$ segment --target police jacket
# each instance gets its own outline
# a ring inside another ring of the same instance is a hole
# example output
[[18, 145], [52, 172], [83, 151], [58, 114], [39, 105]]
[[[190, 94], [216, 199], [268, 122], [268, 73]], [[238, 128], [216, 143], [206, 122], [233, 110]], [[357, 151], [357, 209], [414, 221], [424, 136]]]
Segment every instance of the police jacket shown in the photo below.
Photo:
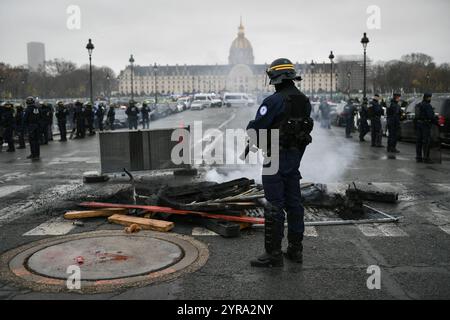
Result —
[[15, 123], [17, 128], [22, 129], [24, 125], [24, 112], [22, 108], [18, 108], [16, 111], [15, 119]]
[[142, 115], [143, 119], [147, 119], [149, 118], [150, 108], [147, 106], [143, 106], [141, 110]]
[[75, 109], [73, 117], [73, 122], [82, 121], [85, 119], [85, 107], [80, 105], [76, 106], [75, 105]]
[[25, 110], [24, 119], [24, 126], [34, 128], [40, 125], [42, 114], [40, 108], [36, 105], [28, 105]]
[[128, 117], [137, 117], [139, 112], [137, 107], [135, 106], [128, 106], [126, 110], [126, 115], [127, 113]]
[[382, 115], [384, 115], [384, 111], [383, 109], [377, 100], [373, 99], [370, 106], [371, 110], [370, 115], [371, 115], [371, 119], [378, 120], [379, 120]]
[[65, 106], [58, 106], [56, 111], [55, 115], [59, 123], [60, 122], [66, 122], [67, 118], [69, 112]]
[[107, 116], [110, 119], [114, 119], [115, 117], [115, 111], [113, 107], [110, 107], [108, 111]]
[[331, 111], [330, 107], [327, 102], [322, 102], [319, 107], [319, 109], [323, 118], [328, 119]]
[[11, 107], [3, 107], [0, 118], [0, 126], [6, 128], [14, 127], [15, 123], [14, 114], [14, 109]]
[[[255, 119], [249, 122], [246, 130], [253, 129], [257, 131], [264, 129], [279, 129], [280, 148], [289, 148], [293, 147], [300, 148], [305, 146], [311, 142], [310, 133], [313, 127], [313, 121], [310, 117], [311, 111], [311, 105], [309, 99], [302, 93], [298, 89], [292, 81], [287, 81], [276, 87], [277, 91], [272, 95], [266, 98], [262, 103], [257, 112]], [[270, 132], [268, 132], [268, 138], [270, 138]]]
[[432, 123], [437, 124], [437, 120], [432, 106], [429, 102], [425, 101], [423, 101], [416, 106], [415, 119], [417, 121]]
[[355, 113], [355, 107], [351, 104], [347, 103], [344, 107], [343, 113], [346, 118], [350, 118], [354, 117]]
[[388, 124], [389, 123], [396, 123], [396, 124], [400, 123], [401, 112], [401, 108], [397, 101], [396, 102], [393, 98], [390, 105], [387, 109], [387, 113], [386, 111], [387, 117]]
[[41, 121], [44, 123], [48, 124], [52, 123], [53, 117], [53, 109], [50, 105], [44, 104], [41, 108]]
[[103, 120], [105, 112], [105, 107], [101, 106], [98, 106], [98, 107], [95, 114], [96, 115], [98, 119]]

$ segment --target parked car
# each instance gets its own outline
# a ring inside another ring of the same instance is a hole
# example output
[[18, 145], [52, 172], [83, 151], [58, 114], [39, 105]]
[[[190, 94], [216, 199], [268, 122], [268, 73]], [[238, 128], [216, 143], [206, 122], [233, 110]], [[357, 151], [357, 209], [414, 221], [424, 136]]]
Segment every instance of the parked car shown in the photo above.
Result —
[[182, 111], [189, 109], [191, 106], [192, 101], [192, 97], [190, 96], [186, 96], [188, 97], [180, 97], [177, 101], [177, 105], [179, 110]]
[[191, 110], [202, 110], [205, 108], [211, 107], [212, 100], [211, 95], [205, 94], [196, 94], [195, 96], [194, 94], [194, 99], [191, 105]]
[[249, 97], [247, 94], [243, 93], [225, 93], [223, 99], [223, 104], [227, 106], [228, 107], [243, 107], [254, 106], [255, 104], [255, 100]]
[[211, 107], [222, 107], [223, 103], [222, 99], [218, 96], [217, 96], [214, 94], [212, 94], [211, 97], [212, 101], [211, 103]]
[[[433, 97], [431, 103], [435, 111], [439, 126], [432, 126], [432, 138], [434, 142], [440, 139], [440, 141], [446, 144], [450, 144], [450, 98], [446, 97]], [[416, 99], [409, 104], [406, 109], [406, 120], [401, 122], [401, 128], [400, 139], [404, 141], [415, 141], [416, 139], [414, 124], [415, 114], [415, 106], [423, 100], [420, 99]]]

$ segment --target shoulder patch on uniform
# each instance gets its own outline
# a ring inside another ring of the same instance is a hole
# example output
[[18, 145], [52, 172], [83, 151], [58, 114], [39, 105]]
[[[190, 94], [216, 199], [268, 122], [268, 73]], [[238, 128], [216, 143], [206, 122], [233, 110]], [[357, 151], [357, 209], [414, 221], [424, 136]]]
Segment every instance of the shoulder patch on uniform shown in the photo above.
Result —
[[267, 106], [263, 105], [264, 106], [261, 106], [259, 111], [260, 115], [264, 116], [267, 112], [268, 108], [267, 110]]

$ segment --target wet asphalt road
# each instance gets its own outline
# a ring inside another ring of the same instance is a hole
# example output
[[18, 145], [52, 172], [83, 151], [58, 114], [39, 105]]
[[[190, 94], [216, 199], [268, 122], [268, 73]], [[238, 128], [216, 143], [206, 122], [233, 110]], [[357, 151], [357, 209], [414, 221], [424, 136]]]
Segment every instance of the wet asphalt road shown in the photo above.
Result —
[[[443, 155], [444, 162], [440, 165], [417, 164], [414, 160], [414, 144], [399, 143], [401, 152], [395, 160], [387, 158], [385, 149], [372, 149], [369, 142], [361, 143], [355, 138], [345, 140], [342, 127], [325, 132], [316, 127], [313, 144], [308, 149], [301, 166], [304, 181], [343, 183], [354, 181], [373, 182], [386, 189], [392, 188], [400, 192], [400, 202], [396, 205], [373, 204], [389, 213], [403, 217], [399, 223], [387, 226], [347, 226], [317, 227], [305, 238], [304, 264], [301, 266], [286, 262], [283, 269], [262, 270], [250, 268], [249, 260], [263, 251], [263, 234], [261, 230], [244, 231], [240, 238], [226, 239], [216, 236], [195, 236], [209, 246], [210, 257], [206, 265], [200, 270], [169, 282], [139, 288], [89, 296], [77, 294], [52, 294], [35, 292], [0, 281], [0, 299], [262, 299], [450, 299], [450, 153], [445, 149]], [[80, 179], [83, 172], [99, 169], [97, 136], [63, 143], [55, 141], [41, 149], [42, 161], [33, 163], [25, 159], [29, 150], [19, 150], [14, 154], [0, 153], [0, 253], [25, 243], [49, 236], [29, 236], [23, 235], [41, 224], [62, 214], [65, 201], [78, 194], [87, 192]], [[245, 125], [256, 110], [223, 108], [198, 111], [188, 111], [151, 123], [151, 128], [176, 127], [201, 119], [204, 127], [240, 128]], [[372, 265], [381, 267], [381, 290], [368, 290], [366, 283], [368, 277], [367, 268]], [[101, 218], [87, 221], [85, 227], [72, 229], [70, 233], [114, 228], [123, 229], [106, 223]], [[190, 235], [194, 225], [179, 223], [173, 231]], [[246, 172], [253, 178], [257, 170], [250, 170]], [[179, 182], [170, 176], [171, 183]], [[88, 192], [97, 192], [95, 186]]]

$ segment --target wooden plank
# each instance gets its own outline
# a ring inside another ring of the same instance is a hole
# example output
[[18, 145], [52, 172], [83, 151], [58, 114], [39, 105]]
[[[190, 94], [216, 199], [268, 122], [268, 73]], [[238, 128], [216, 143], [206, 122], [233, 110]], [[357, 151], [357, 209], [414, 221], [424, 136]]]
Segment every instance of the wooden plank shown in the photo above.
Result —
[[178, 210], [166, 207], [139, 205], [115, 204], [106, 203], [90, 202], [85, 202], [80, 204], [81, 206], [95, 208], [103, 208], [107, 207], [116, 208], [139, 209], [151, 212], [157, 212], [173, 214], [184, 215], [194, 215], [206, 218], [216, 219], [228, 221], [241, 222], [249, 223], [254, 224], [264, 224], [264, 218], [245, 217], [232, 216], [224, 214], [212, 214], [201, 212], [192, 211], [184, 210]]
[[67, 212], [64, 214], [64, 218], [69, 220], [76, 219], [90, 218], [97, 217], [108, 217], [115, 214], [126, 214], [128, 210], [123, 208], [107, 208], [98, 210], [82, 211], [71, 211]]
[[145, 230], [152, 230], [157, 231], [166, 232], [170, 230], [174, 227], [174, 223], [172, 222], [143, 218], [116, 214], [109, 217], [108, 220], [110, 222], [126, 226], [131, 226], [129, 225], [135, 224], [139, 226]]

